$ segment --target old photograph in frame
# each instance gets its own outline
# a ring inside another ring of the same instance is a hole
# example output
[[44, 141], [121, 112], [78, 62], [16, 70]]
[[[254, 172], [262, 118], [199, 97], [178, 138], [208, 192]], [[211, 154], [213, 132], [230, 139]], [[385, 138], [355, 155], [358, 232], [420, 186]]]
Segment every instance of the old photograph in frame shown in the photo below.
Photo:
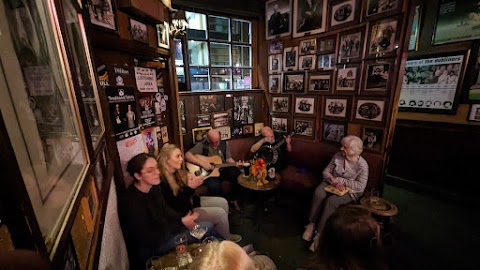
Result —
[[262, 122], [260, 123], [255, 123], [254, 126], [254, 135], [257, 136], [261, 135], [261, 132], [264, 126], [264, 123]]
[[117, 32], [116, 16], [115, 15], [114, 10], [116, 10], [115, 4], [115, 0], [106, 0], [104, 1], [86, 1], [86, 9], [87, 7], [90, 24], [102, 30]]
[[307, 119], [308, 118], [295, 118], [293, 124], [293, 129], [296, 133], [296, 135], [300, 136], [303, 138], [308, 139], [312, 139], [313, 141], [315, 134], [315, 119], [311, 118]]
[[216, 112], [224, 111], [225, 105], [225, 99], [224, 95], [200, 95], [199, 97], [199, 101], [200, 113], [205, 114]]
[[443, 44], [463, 41], [477, 39], [480, 37], [480, 20], [478, 19], [480, 16], [480, 10], [478, 5], [478, 1], [466, 0], [444, 0], [440, 2], [437, 14], [437, 19], [432, 41], [433, 45]]
[[376, 21], [370, 24], [368, 35], [367, 49], [366, 58], [370, 58], [389, 57], [396, 55], [396, 51], [398, 47], [399, 37], [401, 29], [401, 24], [399, 16], [394, 16]]
[[288, 129], [288, 119], [284, 117], [274, 117], [274, 115], [271, 119], [272, 123], [271, 122], [271, 127], [274, 132], [286, 133]]
[[308, 39], [306, 40], [301, 40], [299, 46], [299, 50], [300, 50], [299, 54], [301, 55], [314, 54], [316, 53], [317, 46], [316, 39]]
[[170, 48], [169, 39], [169, 26], [168, 22], [164, 22], [156, 25], [157, 35], [157, 46], [163, 48], [168, 49]]
[[229, 126], [223, 126], [215, 128], [215, 130], [219, 131], [221, 139], [222, 140], [227, 140], [231, 138], [231, 127]]
[[272, 40], [268, 42], [269, 46], [269, 54], [279, 54], [283, 53], [283, 41], [281, 40]]
[[335, 54], [334, 53], [330, 54], [318, 55], [317, 62], [317, 69], [322, 70], [333, 70], [335, 67]]
[[290, 36], [292, 31], [292, 0], [270, 0], [265, 3], [266, 37], [267, 40], [272, 39], [277, 37]]
[[413, 7], [413, 19], [412, 24], [411, 31], [408, 44], [408, 51], [416, 51], [418, 47], [419, 38], [420, 34], [420, 28], [422, 21], [422, 14], [423, 10], [421, 5], [417, 5]]
[[305, 72], [303, 71], [296, 71], [292, 72], [284, 72], [283, 75], [284, 76], [283, 81], [283, 88], [282, 92], [285, 93], [304, 93], [305, 91], [304, 86], [305, 76]]
[[290, 95], [272, 95], [272, 112], [277, 113], [289, 113], [290, 109]]
[[335, 53], [336, 45], [336, 35], [332, 35], [332, 36], [325, 37], [317, 39], [317, 53], [320, 54], [326, 54]]
[[130, 24], [130, 33], [131, 37], [133, 40], [148, 44], [149, 40], [148, 39], [148, 32], [147, 25], [138, 21], [134, 19], [130, 18], [129, 20]]
[[332, 142], [338, 143], [346, 136], [347, 128], [347, 127], [346, 123], [342, 122], [334, 121], [328, 121], [324, 120], [323, 122], [322, 120], [322, 140]]
[[193, 128], [192, 131], [192, 142], [195, 143], [199, 142], [205, 138], [208, 131], [212, 129], [212, 128], [210, 125], [209, 127]]
[[378, 124], [376, 125], [381, 125], [385, 120], [386, 111], [388, 103], [386, 98], [376, 97], [356, 97], [354, 107], [353, 107], [355, 111], [352, 113], [353, 117], [352, 116], [352, 121], [356, 122], [360, 122], [367, 123], [373, 125]]
[[307, 91], [308, 93], [323, 94], [331, 94], [332, 92], [332, 76], [333, 76], [332, 72], [310, 72], [312, 73], [308, 73], [308, 78]]
[[362, 60], [365, 30], [362, 26], [362, 28], [352, 30], [340, 33], [340, 37], [338, 46], [338, 50], [337, 63], [358, 62]]
[[293, 31], [292, 36], [295, 38], [300, 37], [306, 35], [312, 35], [324, 32], [326, 31], [327, 2], [327, 0], [312, 0], [308, 1], [302, 0], [294, 0], [293, 11]]
[[465, 64], [468, 60], [470, 51], [460, 51], [458, 52], [447, 53], [436, 55], [429, 55], [407, 59], [405, 66], [405, 70], [398, 107], [400, 111], [411, 111], [429, 113], [433, 113], [454, 114], [458, 105], [460, 81], [462, 83], [465, 70]]
[[310, 115], [315, 115], [316, 103], [316, 99], [315, 97], [301, 96], [297, 96], [295, 97], [294, 110], [295, 114]]
[[365, 61], [363, 69], [363, 76], [362, 85], [360, 93], [362, 95], [371, 95], [388, 96], [390, 91], [392, 77], [394, 73], [395, 69], [395, 58], [388, 59], [375, 61]]
[[308, 70], [315, 69], [316, 65], [316, 55], [312, 55], [314, 54], [310, 55], [303, 55], [299, 57], [299, 70]]
[[327, 119], [340, 120], [348, 120], [350, 112], [351, 104], [351, 98], [344, 96], [324, 96], [323, 111], [323, 118]]
[[337, 66], [334, 94], [353, 94], [357, 92], [359, 80], [360, 80], [360, 68], [361, 68], [360, 64], [349, 64], [345, 65]]
[[241, 96], [233, 96], [233, 126], [237, 126], [249, 124], [254, 124], [254, 99], [252, 95], [245, 95]]
[[254, 126], [252, 125], [244, 125], [243, 128], [243, 134], [245, 135], [249, 134], [253, 134], [254, 132]]
[[364, 20], [373, 20], [382, 17], [387, 17], [401, 11], [402, 7], [402, 0], [366, 0], [364, 18]]
[[357, 24], [359, 22], [360, 12], [360, 6], [361, 0], [329, 0], [329, 31], [331, 31], [345, 27]]
[[480, 122], [480, 104], [471, 104], [467, 120], [470, 121]]
[[286, 71], [290, 71], [297, 70], [298, 68], [298, 46], [294, 46], [296, 47], [290, 47], [284, 48], [283, 61], [283, 70]]
[[211, 121], [213, 128], [230, 125], [230, 114], [227, 112], [219, 112], [215, 113], [212, 113], [212, 121]]
[[280, 92], [282, 88], [282, 80], [281, 76], [283, 75], [269, 75], [269, 93], [280, 93]]
[[383, 146], [384, 133], [384, 129], [380, 127], [375, 127], [363, 126], [362, 129], [361, 138], [363, 142], [363, 146], [364, 150], [366, 150], [376, 152], [382, 152], [383, 150], [382, 146]]
[[282, 54], [275, 54], [273, 55], [269, 55], [269, 74], [276, 73], [281, 73], [282, 69]]
[[198, 114], [197, 117], [197, 125], [198, 127], [209, 126], [211, 125], [210, 116], [210, 114]]

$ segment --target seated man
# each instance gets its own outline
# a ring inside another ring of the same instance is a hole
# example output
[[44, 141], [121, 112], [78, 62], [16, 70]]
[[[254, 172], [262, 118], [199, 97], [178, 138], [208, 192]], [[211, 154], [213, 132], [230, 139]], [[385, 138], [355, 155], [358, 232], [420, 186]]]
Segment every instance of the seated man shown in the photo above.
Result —
[[285, 168], [287, 164], [287, 157], [285, 151], [292, 152], [291, 138], [289, 134], [289, 136], [283, 136], [284, 142], [282, 142], [281, 135], [275, 134], [271, 128], [267, 126], [262, 128], [261, 134], [262, 136], [251, 146], [250, 151], [255, 154], [256, 157], [261, 157], [267, 160], [265, 161], [276, 168], [276, 170], [279, 171]]
[[199, 166], [208, 171], [216, 169], [216, 167], [210, 163], [199, 158], [195, 155], [202, 155], [208, 157], [215, 156], [219, 156], [223, 163], [229, 163], [233, 165], [229, 167], [220, 168], [220, 177], [210, 177], [203, 183], [209, 188], [210, 195], [215, 196], [223, 196], [228, 195], [230, 200], [238, 210], [237, 192], [239, 188], [237, 182], [237, 178], [240, 174], [240, 170], [235, 167], [236, 161], [231, 156], [231, 154], [227, 147], [226, 142], [221, 140], [220, 133], [216, 130], [212, 129], [207, 133], [207, 137], [198, 143], [185, 154], [185, 159], [191, 163]]

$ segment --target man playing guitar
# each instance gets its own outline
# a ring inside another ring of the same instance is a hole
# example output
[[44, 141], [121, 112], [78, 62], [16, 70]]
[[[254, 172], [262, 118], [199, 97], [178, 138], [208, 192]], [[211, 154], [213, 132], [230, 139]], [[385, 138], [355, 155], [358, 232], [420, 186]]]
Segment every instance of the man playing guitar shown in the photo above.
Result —
[[237, 192], [239, 188], [237, 182], [237, 178], [240, 174], [240, 170], [234, 165], [238, 164], [231, 156], [230, 152], [227, 146], [226, 141], [222, 141], [220, 134], [217, 130], [212, 129], [208, 131], [206, 138], [199, 142], [185, 154], [186, 161], [199, 166], [208, 171], [212, 171], [216, 168], [215, 165], [210, 163], [203, 159], [197, 157], [197, 155], [202, 155], [207, 157], [218, 156], [221, 158], [223, 163], [230, 163], [234, 166], [221, 168], [219, 177], [209, 177], [204, 183], [208, 188], [211, 196], [224, 196], [228, 194], [230, 198], [228, 198], [238, 210]]
[[[273, 158], [267, 158], [267, 162], [274, 166], [276, 170], [281, 171], [286, 165], [286, 159], [285, 150], [290, 153], [292, 150], [291, 139], [290, 135], [283, 137], [285, 143], [284, 145], [282, 141], [281, 136], [276, 136], [271, 128], [267, 126], [263, 127], [261, 132], [262, 138], [257, 140], [257, 142], [251, 146], [250, 151], [256, 154], [256, 156], [265, 158], [264, 156], [263, 150], [267, 148], [273, 149], [272, 152]], [[278, 143], [279, 145], [275, 147]], [[277, 148], [278, 146], [278, 152]]]

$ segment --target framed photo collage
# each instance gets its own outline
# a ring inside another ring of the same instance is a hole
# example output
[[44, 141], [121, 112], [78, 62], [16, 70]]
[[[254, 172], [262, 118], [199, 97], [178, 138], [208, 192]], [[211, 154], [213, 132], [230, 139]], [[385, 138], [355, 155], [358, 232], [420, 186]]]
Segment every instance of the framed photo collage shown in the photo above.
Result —
[[[266, 13], [268, 49], [268, 60], [271, 127], [278, 132], [296, 132], [296, 137], [302, 139], [339, 143], [347, 133], [349, 123], [357, 124], [360, 128], [353, 128], [363, 140], [365, 149], [382, 153], [391, 92], [395, 84], [395, 74], [398, 64], [396, 60], [400, 44], [399, 40], [403, 21], [403, 0], [390, 1], [390, 5], [381, 5], [381, 1], [371, 0], [314, 0], [310, 1], [284, 0], [271, 0], [266, 2]], [[306, 14], [317, 14], [311, 17]], [[278, 17], [287, 18], [283, 21]]]

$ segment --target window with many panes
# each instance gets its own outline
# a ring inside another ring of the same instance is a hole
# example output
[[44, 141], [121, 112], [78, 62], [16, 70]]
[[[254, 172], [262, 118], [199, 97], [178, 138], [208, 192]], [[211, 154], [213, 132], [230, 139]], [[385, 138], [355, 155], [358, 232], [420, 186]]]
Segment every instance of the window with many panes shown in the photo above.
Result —
[[[192, 91], [225, 90], [248, 89], [252, 88], [252, 51], [251, 22], [246, 20], [222, 16], [212, 15], [190, 12], [186, 12], [186, 17], [189, 25], [185, 36], [181, 39], [175, 39], [175, 61], [178, 80], [180, 85], [190, 84], [186, 88]], [[185, 57], [182, 52], [186, 53]]]

